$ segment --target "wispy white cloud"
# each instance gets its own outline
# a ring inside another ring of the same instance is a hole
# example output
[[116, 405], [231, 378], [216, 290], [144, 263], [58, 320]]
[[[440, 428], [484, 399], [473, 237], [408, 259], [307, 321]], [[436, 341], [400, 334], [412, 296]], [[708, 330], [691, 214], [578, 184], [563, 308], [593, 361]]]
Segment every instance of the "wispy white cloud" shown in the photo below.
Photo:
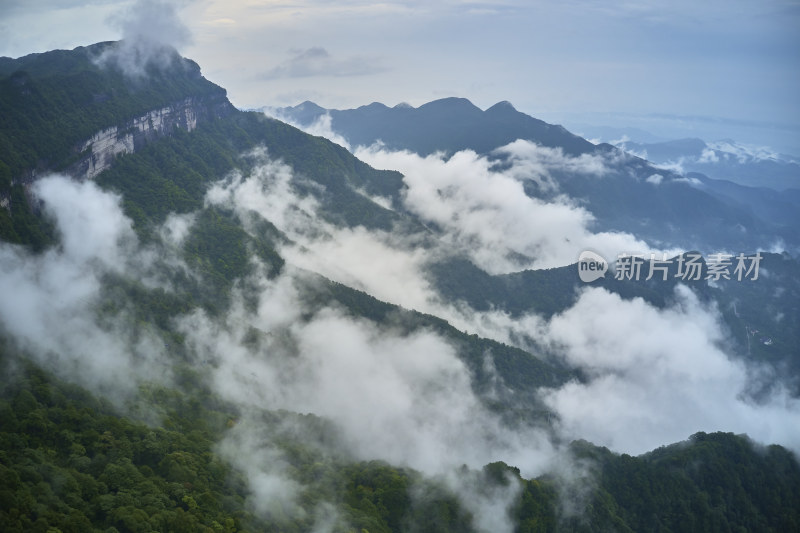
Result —
[[656, 173], [651, 175], [646, 178], [646, 182], [657, 186], [661, 184], [663, 180], [663, 175], [659, 174]]
[[[234, 291], [232, 308], [217, 318], [198, 309], [177, 319], [178, 329], [185, 335], [189, 355], [208, 370], [207, 377], [214, 393], [238, 406], [243, 415], [217, 446], [218, 453], [246, 475], [251, 493], [248, 504], [262, 517], [319, 515], [319, 521], [337, 520], [334, 507], [303, 508], [298, 498], [306, 488], [293, 478], [280, 444], [258, 413], [283, 409], [322, 416], [333, 430], [323, 452], [364, 459], [379, 459], [412, 467], [432, 475], [448, 476], [464, 463], [475, 469], [500, 458], [519, 466], [528, 476], [541, 473], [559, 452], [544, 432], [532, 427], [510, 428], [486, 407], [473, 390], [471, 374], [448, 339], [428, 330], [407, 331], [389, 320], [380, 325], [356, 318], [333, 306], [320, 306], [308, 300], [308, 290], [320, 281], [290, 264], [281, 276], [268, 280], [260, 267]], [[61, 176], [38, 180], [34, 191], [55, 219], [63, 244], [36, 257], [12, 245], [0, 245], [0, 263], [6, 273], [0, 280], [0, 327], [36, 359], [60, 375], [120, 401], [133, 396], [140, 382], [168, 382], [172, 363], [158, 334], [132, 327], [129, 315], [96, 315], [107, 274], [139, 279], [163, 258], [165, 249], [151, 252], [140, 245], [120, 207], [120, 198], [97, 188], [92, 182], [77, 183]], [[303, 238], [307, 227], [303, 212], [295, 216], [302, 198], [290, 196], [291, 169], [265, 158], [253, 178], [234, 175], [208, 191], [208, 204], [233, 206], [244, 220], [259, 212]], [[449, 485], [466, 503], [487, 511], [478, 523], [487, 531], [510, 531], [506, 511], [519, 487], [491, 494], [470, 492], [454, 482]], [[395, 271], [414, 270], [414, 260], [384, 246], [381, 235], [366, 236], [361, 228], [349, 238], [374, 244], [369, 260], [375, 273], [388, 272], [383, 279], [365, 280], [367, 284], [386, 283], [407, 290], [402, 279], [391, 279], [391, 270], [373, 267], [398, 262]], [[317, 255], [348, 255], [347, 232], [305, 236], [305, 243], [317, 247]], [[155, 233], [163, 235], [166, 246], [179, 247], [194, 219], [190, 216], [173, 216]], [[292, 437], [313, 445], [306, 428], [298, 427]], [[326, 239], [341, 239], [343, 243], [326, 250]], [[350, 266], [356, 276], [365, 277], [369, 271]], [[314, 202], [304, 206], [313, 214]]]
[[757, 401], [746, 396], [752, 379], [758, 379], [763, 370], [729, 356], [728, 334], [716, 309], [702, 304], [688, 288], [679, 285], [673, 306], [659, 310], [638, 299], [627, 301], [602, 289], [586, 289], [573, 307], [552, 319], [541, 333], [569, 363], [583, 369], [588, 376], [585, 383], [574, 382], [545, 393], [545, 401], [560, 415], [562, 432], [571, 437], [587, 439], [621, 452], [638, 454], [669, 442], [678, 441], [698, 431], [727, 431], [747, 434], [762, 442], [777, 442], [800, 452], [800, 401], [778, 386], [767, 400]]
[[499, 171], [491, 161], [470, 151], [458, 152], [447, 160], [439, 153], [424, 158], [409, 152], [389, 152], [378, 146], [356, 149], [356, 155], [376, 168], [400, 170], [408, 187], [404, 194], [404, 204], [411, 211], [440, 230], [444, 239], [452, 246], [470, 256], [475, 263], [488, 272], [497, 273], [516, 271], [528, 268], [549, 268], [573, 263], [583, 249], [594, 249], [613, 257], [621, 250], [649, 249], [648, 245], [626, 233], [610, 232], [594, 233], [588, 229], [593, 217], [590, 212], [564, 197], [548, 202], [526, 195], [523, 185], [523, 179], [531, 179], [550, 188], [555, 187], [549, 172], [557, 169], [599, 176], [607, 171], [604, 160], [597, 156], [567, 157], [561, 151], [541, 147], [526, 141], [516, 141], [500, 150], [511, 155], [511, 168]]
[[652, 163], [652, 167], [659, 169], [675, 173], [676, 174], [683, 175], [685, 174], [684, 163], [684, 159], [680, 157], [677, 161], [673, 161], [673, 160], [661, 163]]
[[177, 67], [178, 57], [175, 51], [191, 43], [191, 32], [178, 15], [176, 4], [163, 0], [137, 0], [135, 4], [111, 17], [111, 23], [120, 29], [122, 36], [121, 42], [103, 52], [97, 60], [98, 64], [115, 66], [133, 78], [145, 76], [148, 67], [155, 67], [163, 70]]
[[[800, 404], [777, 386], [772, 397], [758, 402], [747, 397], [748, 387], [766, 371], [733, 359], [725, 327], [717, 310], [701, 302], [688, 288], [679, 287], [671, 304], [660, 310], [639, 299], [625, 300], [602, 289], [584, 289], [574, 306], [548, 320], [532, 314], [514, 317], [499, 311], [478, 312], [465, 306], [442, 301], [425, 279], [426, 264], [437, 257], [431, 250], [412, 246], [385, 233], [327, 227], [322, 235], [303, 238], [306, 232], [295, 229], [293, 234], [301, 237], [302, 246], [283, 249], [289, 261], [393, 301], [443, 316], [460, 328], [538, 352], [542, 347], [584, 371], [587, 379], [543, 392], [543, 397], [560, 419], [559, 431], [564, 438], [585, 438], [619, 451], [639, 453], [669, 442], [680, 441], [696, 431], [741, 431], [762, 442], [775, 442], [799, 449], [800, 435], [793, 428], [800, 417]], [[482, 201], [492, 207], [491, 214], [502, 219], [506, 211], [516, 214], [513, 220], [526, 220], [507, 198], [526, 198], [512, 177], [493, 175], [494, 169], [475, 154], [463, 152], [446, 161], [437, 155], [424, 158], [406, 153], [380, 153], [372, 162], [406, 170], [406, 178], [415, 171], [432, 191], [424, 196], [436, 198], [437, 224], [442, 227], [479, 228], [463, 222], [464, 213], [486, 209], [483, 204], [464, 203], [452, 189], [460, 187], [480, 191]], [[333, 329], [349, 330], [336, 312], [320, 316], [320, 337], [333, 338]], [[493, 250], [499, 241], [475, 232], [472, 238], [473, 257], [479, 257], [478, 249]], [[275, 309], [292, 309], [284, 289], [261, 298]], [[602, 175], [596, 162], [571, 162], [579, 168]], [[555, 165], [564, 156], [546, 151], [541, 158]], [[279, 204], [290, 205], [296, 202], [289, 193]], [[395, 283], [406, 290], [399, 292], [384, 288]], [[366, 254], [373, 268], [360, 268]], [[514, 240], [513, 228], [507, 227], [505, 237]], [[411, 177], [408, 196], [417, 186]], [[364, 335], [363, 324], [351, 332]], [[524, 208], [534, 209], [542, 206], [524, 203]], [[253, 202], [253, 192], [241, 196]], [[391, 353], [391, 348], [383, 347], [378, 351]], [[205, 326], [189, 328], [206, 332]], [[407, 206], [417, 205], [407, 197]], [[514, 456], [513, 445], [506, 452]]]
[[135, 331], [124, 306], [119, 315], [99, 315], [97, 308], [103, 298], [103, 278], [108, 275], [132, 275], [146, 282], [156, 256], [148, 250], [140, 248], [129, 219], [122, 214], [119, 197], [102, 191], [91, 182], [77, 183], [63, 176], [42, 177], [34, 184], [33, 194], [44, 203], [44, 209], [55, 222], [62, 244], [41, 254], [32, 254], [25, 248], [4, 243], [0, 244], [0, 264], [4, 273], [0, 280], [0, 329], [45, 367], [54, 369], [68, 378], [106, 394], [114, 392], [114, 399], [119, 401], [136, 390], [136, 377], [158, 382], [170, 374], [168, 365], [164, 365], [163, 343], [150, 330]]
[[[769, 147], [746, 144], [723, 140], [724, 141], [709, 142], [708, 146], [714, 157], [708, 154], [708, 160], [699, 162], [717, 163], [720, 157], [714, 152], [719, 152], [724, 157], [730, 156], [734, 158], [741, 164], [750, 162], [769, 161], [777, 161], [783, 158]], [[706, 156], [705, 150], [702, 156]]]
[[711, 163], [711, 164], [719, 162], [719, 158], [713, 150], [709, 148], [704, 148], [702, 152], [701, 157], [696, 161], [699, 163]]
[[379, 62], [378, 58], [361, 56], [354, 56], [342, 59], [335, 58], [323, 47], [312, 47], [305, 49], [292, 51], [292, 57], [263, 74], [262, 79], [293, 78], [322, 77], [328, 76], [338, 77], [363, 76], [382, 72], [386, 70]]

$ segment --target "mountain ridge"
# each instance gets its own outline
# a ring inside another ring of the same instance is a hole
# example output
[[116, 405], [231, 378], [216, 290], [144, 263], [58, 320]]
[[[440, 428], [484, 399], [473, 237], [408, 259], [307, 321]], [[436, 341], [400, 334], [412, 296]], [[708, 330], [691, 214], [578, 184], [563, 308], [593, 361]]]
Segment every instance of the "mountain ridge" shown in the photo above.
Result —
[[[305, 127], [325, 114], [331, 115], [331, 128], [342, 133], [351, 145], [370, 145], [378, 138], [390, 149], [408, 148], [424, 156], [442, 150], [449, 154], [465, 149], [471, 149], [479, 153], [486, 153], [497, 147], [521, 138], [532, 138], [544, 146], [559, 147], [572, 156], [594, 151], [594, 145], [583, 139], [570, 133], [561, 126], [552, 125], [518, 111], [507, 101], [499, 102], [483, 111], [466, 98], [450, 97], [428, 102], [417, 107], [391, 107], [376, 103], [349, 110], [326, 109], [308, 100], [294, 107], [275, 108], [276, 113], [296, 120]], [[389, 130], [382, 126], [395, 120], [400, 121]], [[451, 139], [446, 146], [437, 145], [436, 140]]]
[[[330, 116], [330, 129], [353, 146], [369, 146], [380, 141], [383, 151], [408, 150], [423, 156], [440, 153], [446, 158], [461, 150], [471, 150], [494, 161], [503, 161], [502, 147], [519, 140], [528, 141], [545, 148], [554, 148], [569, 157], [598, 157], [603, 159], [606, 172], [602, 179], [573, 172], [555, 173], [556, 193], [565, 193], [586, 207], [596, 218], [595, 225], [599, 230], [628, 232], [654, 242], [686, 249], [724, 246], [733, 249], [753, 249], [779, 237], [791, 250], [800, 249], [800, 238], [793, 229], [798, 205], [790, 194], [776, 204], [774, 193], [753, 189], [732, 191], [723, 181], [688, 177], [669, 168], [648, 161], [638, 154], [607, 143], [595, 145], [557, 125], [552, 125], [518, 111], [509, 102], [499, 102], [483, 112], [466, 99], [453, 97], [432, 101], [415, 108], [396, 109], [374, 104], [347, 110], [327, 110], [309, 101], [294, 107], [276, 108], [275, 114], [307, 127], [323, 116]], [[531, 179], [523, 182], [529, 196], [548, 199], [552, 197]], [[687, 145], [699, 150], [699, 140], [677, 141], [677, 146], [683, 148]], [[779, 211], [779, 216], [771, 217], [770, 206]], [[745, 231], [736, 230], [737, 224], [744, 227]]]
[[800, 164], [795, 157], [776, 153], [766, 148], [743, 145], [729, 139], [710, 142], [697, 138], [686, 138], [652, 143], [633, 142], [627, 140], [615, 142], [616, 146], [633, 154], [642, 155], [658, 164], [679, 166], [687, 172], [701, 173], [715, 180], [728, 181], [738, 185], [757, 188], [764, 187], [780, 192], [792, 189], [796, 190], [800, 189]]

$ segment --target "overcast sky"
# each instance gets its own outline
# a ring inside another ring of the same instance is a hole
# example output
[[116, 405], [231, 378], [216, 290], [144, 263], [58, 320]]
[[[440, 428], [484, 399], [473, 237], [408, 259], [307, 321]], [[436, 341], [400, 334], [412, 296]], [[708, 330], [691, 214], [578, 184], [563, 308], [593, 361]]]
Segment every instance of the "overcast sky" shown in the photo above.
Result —
[[[446, 96], [465, 96], [483, 109], [503, 99], [531, 115], [572, 126], [583, 123], [638, 126], [668, 137], [695, 132], [709, 140], [725, 137], [787, 150], [799, 145], [800, 111], [800, 0], [745, 0], [605, 1], [583, 0], [540, 1], [490, 0], [484, 2], [457, 0], [393, 2], [297, 0], [200, 0], [176, 2], [177, 12], [192, 38], [175, 42], [183, 54], [199, 62], [206, 77], [226, 88], [236, 106], [293, 105], [309, 98], [326, 107], [354, 107], [378, 100], [391, 106], [404, 101], [415, 105]], [[121, 37], [125, 14], [141, 2], [106, 0], [2, 0], [0, 7], [0, 54], [13, 57], [55, 48], [68, 48]], [[164, 35], [162, 16], [153, 25]]]

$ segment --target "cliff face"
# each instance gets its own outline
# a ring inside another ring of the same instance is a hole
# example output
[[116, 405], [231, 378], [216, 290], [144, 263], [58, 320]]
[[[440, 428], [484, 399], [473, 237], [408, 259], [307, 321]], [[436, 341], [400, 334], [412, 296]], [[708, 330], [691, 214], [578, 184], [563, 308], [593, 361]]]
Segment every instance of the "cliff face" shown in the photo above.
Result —
[[30, 187], [39, 177], [55, 172], [68, 175], [78, 180], [94, 179], [114, 164], [118, 156], [139, 151], [149, 143], [187, 131], [238, 112], [226, 98], [226, 91], [203, 77], [199, 65], [171, 50], [169, 65], [147, 64], [146, 75], [133, 79], [115, 63], [97, 59], [107, 52], [116, 50], [121, 44], [113, 42], [28, 55], [18, 58], [0, 58], [0, 204], [0, 241], [31, 245], [40, 249], [52, 241], [47, 225], [40, 215], [40, 204], [31, 197]]
[[[75, 154], [81, 154], [78, 160], [59, 172], [63, 173], [79, 180], [92, 179], [111, 166], [118, 155], [133, 153], [152, 141], [170, 135], [178, 128], [192, 132], [199, 123], [225, 117], [237, 111], [223, 94], [204, 97], [188, 97], [171, 105], [156, 109], [120, 124], [103, 129], [97, 132], [88, 139], [77, 144], [73, 149]], [[48, 173], [53, 169], [41, 167], [27, 171], [14, 182], [27, 188], [39, 177]], [[0, 207], [10, 209], [10, 191], [0, 191]]]
[[82, 179], [95, 177], [110, 165], [116, 155], [133, 152], [151, 140], [173, 133], [178, 127], [190, 130], [202, 121], [229, 114], [235, 110], [227, 100], [225, 90], [204, 78], [197, 64], [173, 51], [168, 69], [153, 65], [144, 77], [132, 79], [112, 62], [100, 62], [98, 58], [119, 48], [119, 43], [108, 42], [67, 50], [58, 50], [15, 58], [0, 58], [0, 168], [0, 203], [11, 198], [13, 187], [23, 188], [44, 173], [54, 171], [69, 174]]
[[76, 147], [76, 152], [83, 154], [79, 160], [68, 167], [65, 173], [77, 179], [92, 179], [111, 166], [116, 156], [134, 152], [153, 140], [169, 135], [179, 127], [187, 131], [195, 130], [198, 123], [226, 116], [235, 111], [235, 107], [223, 96], [205, 98], [191, 97], [162, 108], [154, 110], [121, 124], [98, 131], [93, 136]]

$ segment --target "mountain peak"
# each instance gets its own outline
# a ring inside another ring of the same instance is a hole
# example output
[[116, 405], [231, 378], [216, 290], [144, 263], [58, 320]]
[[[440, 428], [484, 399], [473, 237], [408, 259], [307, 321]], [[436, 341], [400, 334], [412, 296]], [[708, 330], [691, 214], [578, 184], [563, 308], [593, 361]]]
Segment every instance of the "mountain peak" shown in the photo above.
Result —
[[369, 104], [361, 106], [356, 109], [372, 113], [379, 113], [385, 111], [389, 109], [389, 107], [382, 103], [378, 102], [373, 102]]
[[486, 110], [486, 113], [494, 114], [497, 113], [518, 112], [516, 109], [509, 101], [505, 100], [497, 103], [492, 106]]
[[429, 102], [419, 107], [418, 110], [435, 110], [456, 111], [461, 112], [465, 111], [469, 112], [474, 111], [479, 111], [481, 110], [469, 100], [465, 98], [457, 97], [448, 97]]
[[[508, 101], [501, 101], [484, 111], [465, 98], [450, 97], [431, 101], [416, 108], [400, 103], [391, 109], [377, 102], [351, 110], [329, 110], [332, 120], [332, 127], [354, 145], [370, 145], [378, 139], [394, 149], [407, 149], [425, 155], [439, 151], [450, 153], [469, 148], [479, 153], [486, 153], [519, 139], [525, 139], [545, 146], [560, 147], [568, 154], [572, 155], [592, 152], [597, 148], [587, 141], [570, 133], [560, 126], [553, 126], [519, 111]], [[303, 123], [310, 123], [306, 116], [290, 109], [288, 116]]]
[[295, 106], [294, 109], [303, 112], [318, 112], [323, 113], [327, 110], [315, 103], [309, 100], [307, 100]]

